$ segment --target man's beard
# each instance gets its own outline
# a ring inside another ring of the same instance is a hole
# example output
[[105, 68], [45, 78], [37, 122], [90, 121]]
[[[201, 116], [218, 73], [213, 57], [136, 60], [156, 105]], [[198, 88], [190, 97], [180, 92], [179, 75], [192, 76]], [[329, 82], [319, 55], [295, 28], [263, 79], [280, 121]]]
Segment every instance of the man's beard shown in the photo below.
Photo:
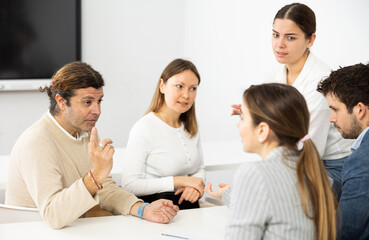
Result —
[[352, 120], [350, 128], [348, 131], [344, 131], [341, 127], [342, 132], [341, 134], [343, 138], [348, 139], [355, 139], [359, 136], [362, 131], [362, 129], [359, 123], [355, 117], [356, 116], [351, 116], [351, 120]]

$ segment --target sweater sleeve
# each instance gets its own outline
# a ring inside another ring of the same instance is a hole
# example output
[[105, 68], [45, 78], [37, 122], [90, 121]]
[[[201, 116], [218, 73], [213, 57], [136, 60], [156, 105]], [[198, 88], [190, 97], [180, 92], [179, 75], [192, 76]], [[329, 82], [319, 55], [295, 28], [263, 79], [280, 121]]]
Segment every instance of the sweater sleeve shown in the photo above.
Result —
[[151, 194], [168, 191], [174, 191], [174, 184], [172, 176], [148, 179], [145, 179], [145, 174], [146, 162], [147, 158], [150, 153], [151, 137], [149, 132], [144, 125], [137, 122], [132, 129], [130, 133], [127, 145], [126, 154], [124, 161], [122, 175], [122, 186], [128, 191], [133, 193], [138, 196], [150, 195]]
[[225, 239], [262, 239], [262, 238], [270, 211], [270, 203], [268, 197], [268, 193], [265, 181], [259, 169], [254, 164], [245, 164], [237, 172], [234, 178], [234, 183], [232, 186], [230, 208], [230, 219], [226, 229], [226, 234]]
[[83, 182], [82, 178], [78, 179], [67, 188], [64, 188], [62, 181], [63, 175], [57, 163], [57, 154], [51, 148], [43, 147], [48, 144], [31, 144], [27, 147], [22, 148], [22, 151], [17, 151], [16, 159], [20, 160], [18, 166], [26, 184], [29, 192], [36, 205], [39, 210], [42, 217], [49, 226], [55, 229], [59, 229], [73, 222], [91, 208], [98, 204], [99, 200], [98, 196], [92, 197]]
[[115, 214], [119, 214], [128, 215], [132, 207], [136, 202], [141, 201], [133, 194], [126, 191], [117, 185], [110, 174], [104, 182], [104, 187], [102, 190], [98, 191], [98, 195], [100, 200], [100, 205], [102, 208]]

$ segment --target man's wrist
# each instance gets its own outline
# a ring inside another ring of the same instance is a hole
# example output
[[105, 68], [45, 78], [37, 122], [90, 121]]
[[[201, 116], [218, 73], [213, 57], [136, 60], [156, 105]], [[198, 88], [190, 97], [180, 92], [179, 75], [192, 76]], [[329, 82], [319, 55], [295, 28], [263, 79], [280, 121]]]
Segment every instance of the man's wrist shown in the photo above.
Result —
[[98, 190], [98, 188], [94, 182], [93, 182], [91, 178], [87, 173], [82, 179], [83, 182], [87, 190], [90, 192], [91, 196], [94, 196]]
[[144, 219], [143, 215], [144, 209], [148, 204], [149, 206], [149, 203], [144, 203], [140, 205], [138, 209], [137, 214], [141, 219]]
[[88, 173], [88, 174], [93, 182], [94, 182], [99, 190], [103, 189], [103, 184], [99, 182], [96, 178], [92, 169], [90, 169]]
[[100, 185], [104, 182], [105, 178], [102, 178], [100, 174], [100, 171], [97, 170], [93, 168], [91, 170], [94, 174], [94, 176], [96, 180]]

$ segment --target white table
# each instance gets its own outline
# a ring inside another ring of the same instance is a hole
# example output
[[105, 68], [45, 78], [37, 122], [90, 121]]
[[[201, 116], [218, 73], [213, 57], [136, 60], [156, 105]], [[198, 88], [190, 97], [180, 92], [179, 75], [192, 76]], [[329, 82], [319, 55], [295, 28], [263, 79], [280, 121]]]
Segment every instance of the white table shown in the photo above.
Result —
[[[44, 240], [97, 240], [110, 239], [108, 240], [120, 239], [118, 240], [127, 239], [131, 240], [152, 239], [156, 236], [160, 236], [162, 232], [179, 234], [181, 236], [190, 236], [194, 239], [204, 239], [215, 240], [224, 238], [226, 224], [228, 220], [228, 209], [224, 206], [219, 207], [214, 207], [186, 210], [179, 211], [178, 215], [169, 224], [161, 224], [148, 222], [132, 216], [117, 216], [79, 219], [70, 225], [60, 230], [52, 230], [43, 222], [30, 222], [6, 224], [0, 224], [0, 240], [32, 239]], [[175, 240], [181, 238], [164, 238]]]

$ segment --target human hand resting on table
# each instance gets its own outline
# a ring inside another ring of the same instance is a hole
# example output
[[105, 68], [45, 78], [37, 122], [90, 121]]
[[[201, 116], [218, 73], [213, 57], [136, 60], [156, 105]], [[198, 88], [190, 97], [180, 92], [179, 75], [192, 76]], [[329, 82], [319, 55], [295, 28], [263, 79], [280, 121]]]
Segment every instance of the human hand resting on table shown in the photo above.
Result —
[[179, 189], [175, 192], [175, 195], [178, 195], [182, 193], [182, 194], [179, 200], [178, 199], [178, 204], [181, 204], [183, 201], [184, 200], [188, 201], [192, 203], [196, 202], [201, 196], [199, 192], [195, 189], [190, 187], [183, 187]]
[[241, 109], [240, 111], [241, 107], [241, 104], [234, 104], [230, 106], [232, 107], [232, 109], [231, 116], [236, 115], [240, 115], [241, 113]]
[[143, 214], [143, 218], [148, 221], [160, 223], [167, 223], [173, 219], [177, 214], [178, 210], [179, 212], [179, 207], [175, 205], [174, 205], [172, 201], [164, 199], [159, 199], [144, 207]]
[[219, 185], [219, 189], [215, 191], [212, 190], [212, 184], [208, 182], [207, 185], [206, 189], [204, 191], [211, 196], [217, 198], [221, 200], [224, 192], [231, 186], [231, 184], [227, 184], [221, 183]]
[[205, 185], [202, 178], [197, 177], [181, 176], [174, 176], [173, 178], [174, 184], [174, 188], [178, 188], [183, 187], [181, 188], [188, 187], [192, 188], [198, 191], [200, 195], [200, 198], [203, 194]]

